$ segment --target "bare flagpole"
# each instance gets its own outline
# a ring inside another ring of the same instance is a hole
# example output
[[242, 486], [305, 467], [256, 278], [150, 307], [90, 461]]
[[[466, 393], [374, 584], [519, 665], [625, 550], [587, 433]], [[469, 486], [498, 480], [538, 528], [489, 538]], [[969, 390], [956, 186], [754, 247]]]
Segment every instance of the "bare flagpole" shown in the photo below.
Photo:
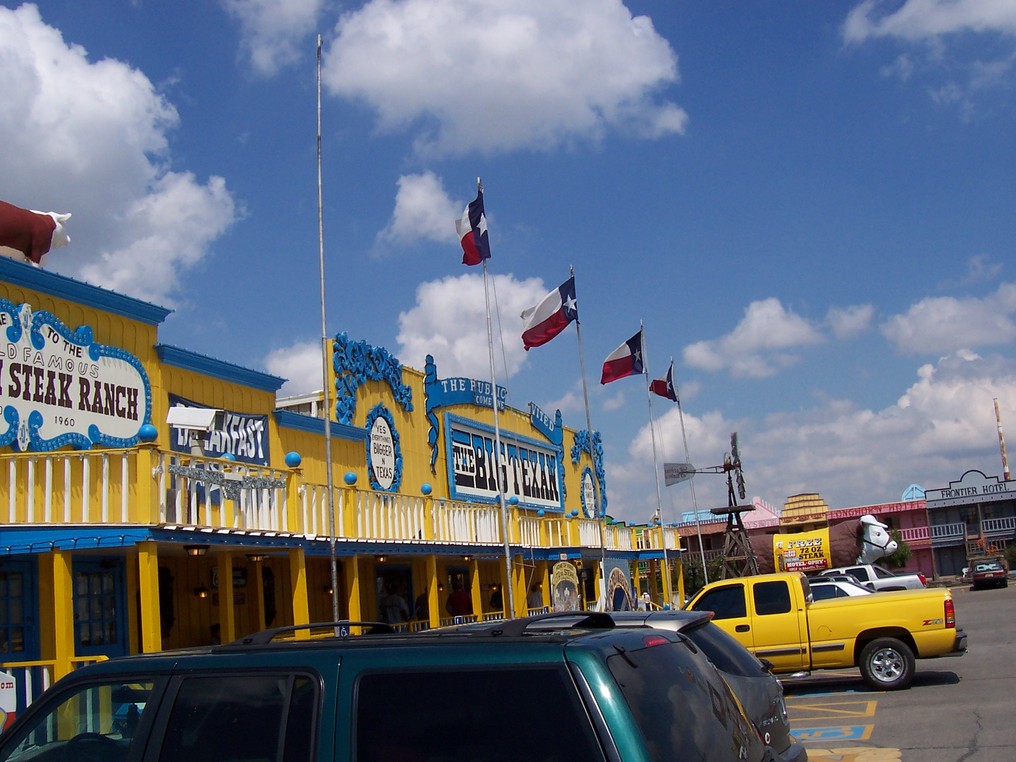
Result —
[[[697, 534], [705, 585], [709, 582], [703, 543], [694, 483], [694, 472], [689, 479], [689, 485], [691, 492]], [[672, 377], [679, 414], [679, 417], [685, 454], [685, 463], [691, 463], [691, 462], [682, 409], [676, 378]], [[673, 374], [674, 360], [671, 356], [671, 371]]]
[[335, 524], [335, 507], [331, 445], [331, 416], [329, 388], [329, 340], [327, 336], [323, 223], [322, 159], [321, 82], [322, 38], [319, 34], [317, 40], [317, 178], [320, 287], [321, 330], [322, 342], [322, 373], [324, 420], [324, 431], [327, 497], [327, 509], [332, 609], [332, 620], [337, 622], [339, 618], [339, 598], [336, 551]]
[[[506, 584], [506, 596], [502, 594], [502, 608], [509, 613], [508, 618], [514, 618], [514, 584], [512, 574], [512, 564], [509, 534], [509, 524], [501, 471], [501, 447], [497, 387], [495, 373], [495, 367], [487, 265], [487, 261], [485, 257], [482, 261], [483, 272], [491, 386], [491, 395], [494, 423], [495, 442], [494, 443], [493, 464], [500, 508], [505, 558]], [[477, 178], [477, 194], [482, 193], [482, 181]]]
[[657, 514], [660, 521], [664, 568], [666, 571], [667, 577], [664, 583], [664, 593], [670, 592], [670, 571], [666, 543], [666, 531], [663, 520], [662, 501], [662, 494], [660, 482], [655, 431], [649, 385], [650, 376], [648, 359], [645, 348], [646, 343], [645, 338], [644, 324], [640, 320], [640, 329], [643, 357], [643, 371], [646, 379], [645, 383], [653, 452], [654, 472], [658, 502]]
[[[590, 407], [586, 379], [586, 374], [581, 340], [580, 319], [576, 313], [576, 332], [580, 364], [580, 368], [587, 426], [589, 450], [594, 473], [596, 465], [593, 436], [593, 430], [591, 424]], [[599, 494], [599, 484], [596, 484], [594, 478], [594, 514], [598, 520], [601, 558], [601, 578], [606, 574], [605, 561], [605, 513], [601, 515], [602, 500]], [[603, 580], [603, 592], [600, 603], [600, 610], [606, 610], [606, 580]], [[570, 276], [574, 278], [574, 267], [570, 266]]]

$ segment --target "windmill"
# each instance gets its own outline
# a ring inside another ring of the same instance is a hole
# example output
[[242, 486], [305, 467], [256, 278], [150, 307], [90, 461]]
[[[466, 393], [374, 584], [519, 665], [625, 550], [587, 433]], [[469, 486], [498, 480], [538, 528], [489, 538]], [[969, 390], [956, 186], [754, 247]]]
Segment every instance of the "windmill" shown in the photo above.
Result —
[[758, 564], [740, 514], [753, 509], [753, 506], [738, 505], [738, 498], [743, 501], [746, 495], [742, 466], [738, 448], [737, 433], [732, 431], [730, 452], [725, 455], [722, 470], [727, 475], [728, 497], [728, 507], [711, 509], [713, 515], [727, 517], [724, 538], [722, 579], [758, 574]]

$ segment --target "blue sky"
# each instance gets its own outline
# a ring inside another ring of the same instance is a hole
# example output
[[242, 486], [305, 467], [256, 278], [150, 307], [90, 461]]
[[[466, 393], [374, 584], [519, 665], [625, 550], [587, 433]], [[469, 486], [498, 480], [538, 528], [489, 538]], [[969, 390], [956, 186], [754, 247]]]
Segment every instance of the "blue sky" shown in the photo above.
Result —
[[[316, 157], [316, 34], [324, 38], [322, 121], [328, 330], [384, 346], [413, 368], [432, 352], [440, 374], [490, 378], [481, 269], [463, 267], [453, 224], [482, 176], [490, 230], [498, 375], [515, 407], [561, 408], [567, 426], [586, 428], [575, 328], [528, 354], [522, 350], [520, 313], [575, 272], [592, 424], [604, 436], [610, 512], [644, 522], [658, 504], [645, 384], [635, 377], [599, 386], [602, 359], [644, 324], [649, 372], [661, 377], [674, 357], [691, 460], [699, 468], [719, 464], [737, 430], [748, 492], [778, 506], [799, 492], [820, 492], [834, 508], [895, 501], [910, 484], [941, 488], [970, 468], [1002, 473], [992, 399], [998, 398], [1004, 424], [1016, 427], [1016, 4], [1015, 0], [751, 4], [575, 0], [245, 0], [199, 1], [50, 0], [37, 4], [0, 3], [0, 199], [34, 209], [70, 212], [71, 245], [51, 252], [44, 267], [174, 309], [161, 329], [161, 341], [290, 379], [284, 393], [320, 387]], [[657, 462], [685, 460], [677, 406], [654, 397]], [[726, 505], [724, 480], [704, 473], [694, 481], [698, 508]], [[692, 507], [687, 484], [661, 489], [665, 521]]]

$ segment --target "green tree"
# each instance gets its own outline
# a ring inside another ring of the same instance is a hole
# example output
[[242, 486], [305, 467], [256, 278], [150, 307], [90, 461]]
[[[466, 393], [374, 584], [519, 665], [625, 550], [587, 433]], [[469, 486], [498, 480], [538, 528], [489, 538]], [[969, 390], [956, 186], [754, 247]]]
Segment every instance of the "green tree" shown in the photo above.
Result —
[[903, 538], [901, 532], [897, 530], [890, 530], [890, 534], [893, 540], [897, 541], [897, 550], [892, 554], [882, 559], [885, 565], [894, 568], [901, 568], [906, 565], [912, 554], [911, 548]]

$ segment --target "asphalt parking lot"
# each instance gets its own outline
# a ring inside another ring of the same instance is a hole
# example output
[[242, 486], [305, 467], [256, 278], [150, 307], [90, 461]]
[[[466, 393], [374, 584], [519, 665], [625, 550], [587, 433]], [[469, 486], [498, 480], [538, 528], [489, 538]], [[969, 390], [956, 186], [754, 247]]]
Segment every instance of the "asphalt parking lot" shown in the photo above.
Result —
[[857, 670], [813, 674], [806, 678], [784, 681], [792, 732], [806, 745], [811, 762], [886, 762], [898, 760], [909, 762], [996, 762], [1016, 759], [1016, 584], [1011, 579], [1009, 588], [972, 591], [968, 585], [951, 585], [959, 624], [968, 634], [968, 654], [959, 658], [919, 660], [912, 688], [898, 692], [868, 691]]

